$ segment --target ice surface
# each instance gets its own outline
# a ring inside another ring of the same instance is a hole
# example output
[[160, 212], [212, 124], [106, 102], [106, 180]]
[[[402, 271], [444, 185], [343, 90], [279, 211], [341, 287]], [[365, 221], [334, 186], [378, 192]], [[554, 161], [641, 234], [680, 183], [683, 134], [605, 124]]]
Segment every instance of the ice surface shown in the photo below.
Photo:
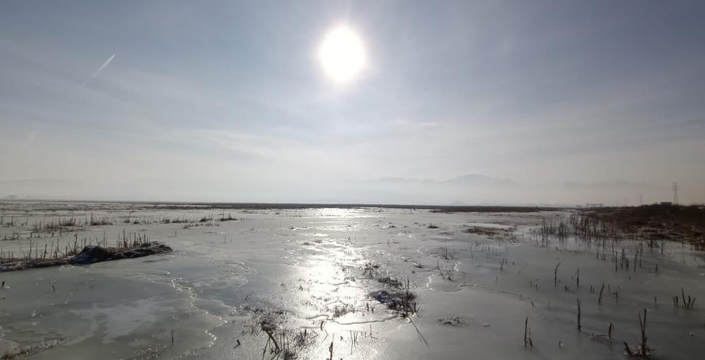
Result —
[[[182, 208], [152, 208], [132, 204], [3, 203], [1, 237], [22, 239], [0, 241], [0, 250], [18, 255], [28, 250], [32, 223], [67, 217], [108, 219], [107, 223], [64, 232], [32, 234], [34, 246], [43, 250], [45, 244], [65, 244], [85, 238], [111, 243], [124, 233], [141, 233], [176, 250], [166, 255], [101, 263], [83, 267], [70, 266], [0, 273], [5, 286], [0, 292], [0, 351], [19, 352], [36, 359], [148, 359], [261, 359], [269, 337], [258, 328], [264, 316], [273, 316], [279, 332], [287, 333], [298, 358], [328, 358], [332, 341], [335, 359], [515, 359], [625, 359], [622, 341], [635, 345], [640, 341], [638, 312], [647, 309], [647, 336], [654, 358], [689, 359], [705, 357], [705, 314], [699, 304], [705, 300], [703, 254], [679, 243], [668, 243], [665, 251], [645, 249], [641, 266], [616, 271], [608, 249], [571, 239], [542, 244], [529, 234], [545, 218], [561, 219], [566, 213], [436, 213], [426, 210], [394, 209], [326, 209], [250, 210]], [[391, 312], [368, 294], [389, 287], [377, 280], [388, 277], [399, 281], [417, 295], [419, 312], [408, 320]], [[673, 305], [672, 298], [682, 291], [699, 299], [693, 309]], [[614, 244], [632, 257], [638, 245], [628, 240]], [[527, 317], [533, 348], [524, 346], [524, 322]], [[577, 299], [581, 299], [582, 331], [577, 330]], [[612, 343], [606, 337], [610, 322], [615, 329]], [[598, 305], [598, 292], [605, 282], [602, 305]], [[377, 265], [374, 276], [364, 270], [371, 264]], [[194, 223], [168, 222], [164, 219], [188, 219]], [[558, 262], [557, 281], [554, 286], [554, 271]], [[306, 338], [294, 337], [306, 330]], [[467, 232], [468, 228], [488, 230]], [[604, 261], [598, 252], [607, 253]]]

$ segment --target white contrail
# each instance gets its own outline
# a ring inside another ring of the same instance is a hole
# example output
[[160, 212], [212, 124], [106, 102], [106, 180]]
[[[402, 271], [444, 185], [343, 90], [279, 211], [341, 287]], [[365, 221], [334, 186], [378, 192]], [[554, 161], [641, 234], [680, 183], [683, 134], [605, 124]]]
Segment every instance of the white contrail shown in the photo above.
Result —
[[82, 83], [80, 87], [82, 88], [86, 85], [98, 75], [111, 61], [115, 58], [116, 54], [112, 54], [93, 74]]

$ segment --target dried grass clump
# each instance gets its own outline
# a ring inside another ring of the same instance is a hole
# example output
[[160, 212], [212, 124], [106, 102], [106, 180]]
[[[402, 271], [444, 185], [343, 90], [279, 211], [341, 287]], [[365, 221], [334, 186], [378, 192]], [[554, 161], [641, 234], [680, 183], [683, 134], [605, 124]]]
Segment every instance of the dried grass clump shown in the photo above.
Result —
[[393, 290], [389, 291], [385, 290], [372, 291], [369, 295], [379, 302], [386, 305], [387, 308], [405, 317], [418, 313], [418, 305], [416, 301], [417, 296], [411, 292], [407, 289], [399, 291], [400, 290]]
[[248, 324], [249, 328], [249, 334], [257, 336], [263, 334], [267, 336], [267, 341], [262, 353], [263, 357], [269, 353], [272, 359], [279, 358], [286, 360], [293, 360], [298, 358], [301, 351], [306, 348], [314, 344], [318, 334], [315, 330], [306, 328], [302, 329], [290, 329], [286, 327], [286, 313], [282, 311], [265, 311], [258, 309], [254, 314], [252, 321]]
[[625, 348], [625, 352], [631, 357], [645, 358], [649, 358], [651, 350], [647, 344], [646, 327], [646, 316], [647, 312], [645, 308], [643, 311], [643, 319], [640, 313], [639, 316], [639, 320], [641, 332], [641, 344], [637, 347], [630, 347], [626, 341], [623, 342]]

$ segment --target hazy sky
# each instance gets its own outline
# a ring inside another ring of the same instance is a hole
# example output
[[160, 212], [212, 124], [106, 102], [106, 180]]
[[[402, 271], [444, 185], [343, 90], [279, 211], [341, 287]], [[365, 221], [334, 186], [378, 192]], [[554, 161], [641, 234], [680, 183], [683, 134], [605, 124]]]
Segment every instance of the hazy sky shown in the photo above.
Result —
[[[651, 201], [670, 199], [669, 184], [679, 182], [681, 202], [705, 202], [705, 1], [329, 1], [4, 1], [0, 2], [0, 197], [10, 193], [68, 197], [244, 201], [289, 201], [436, 202], [441, 201], [492, 202], [491, 191], [480, 198], [463, 190], [441, 197], [419, 197], [419, 189], [400, 190], [394, 197], [370, 180], [392, 177], [436, 180], [433, 189], [444, 188], [443, 181], [469, 173], [514, 181], [530, 190], [513, 195], [517, 200], [495, 196], [500, 202], [628, 201], [633, 204], [640, 193]], [[341, 85], [326, 78], [316, 54], [328, 29], [344, 23], [360, 35], [367, 55], [367, 66], [355, 80]], [[574, 183], [596, 187], [597, 191], [579, 198], [564, 197], [555, 186], [564, 188]], [[598, 188], [611, 184], [642, 187], [607, 195]]]

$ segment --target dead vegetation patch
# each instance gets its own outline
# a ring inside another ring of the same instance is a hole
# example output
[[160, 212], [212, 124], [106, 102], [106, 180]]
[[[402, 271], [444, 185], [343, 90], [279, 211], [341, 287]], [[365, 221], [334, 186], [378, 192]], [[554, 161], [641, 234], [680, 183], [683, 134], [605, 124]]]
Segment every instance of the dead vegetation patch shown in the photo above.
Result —
[[[272, 311], [266, 311], [258, 309], [253, 314], [252, 318], [247, 325], [242, 335], [247, 335], [258, 336], [265, 335], [267, 339], [262, 354], [263, 358], [268, 355], [272, 359], [279, 358], [285, 360], [291, 360], [299, 358], [300, 352], [315, 344], [315, 340], [319, 335], [316, 330], [309, 328], [293, 328], [289, 326], [288, 317], [286, 313], [280, 310]], [[323, 331], [323, 322], [320, 327]]]
[[602, 208], [598, 209], [582, 210], [581, 213], [597, 222], [607, 224], [619, 230], [620, 233], [629, 238], [637, 237], [647, 240], [671, 240], [680, 241], [684, 240], [692, 243], [700, 249], [705, 248], [705, 206], [699, 205], [686, 206], [665, 204], [647, 205], [635, 207]]
[[492, 237], [493, 236], [497, 236], [504, 235], [511, 230], [506, 229], [489, 227], [475, 226], [467, 226], [466, 224], [466, 228], [462, 230], [464, 233], [480, 235]]
[[404, 284], [399, 280], [389, 276], [382, 276], [384, 277], [379, 277], [376, 279], [379, 283], [384, 284], [390, 287], [395, 288], [401, 288]]
[[87, 265], [100, 262], [143, 257], [152, 255], [165, 253], [173, 251], [170, 247], [156, 242], [142, 242], [140, 243], [127, 244], [121, 247], [105, 247], [98, 245], [89, 245], [84, 247], [80, 252], [61, 257], [47, 258], [47, 252], [34, 256], [28, 255], [18, 258], [0, 258], [0, 272], [22, 270], [55, 266], [70, 265]]
[[407, 288], [402, 290], [379, 290], [371, 292], [370, 296], [379, 302], [383, 304], [389, 309], [396, 313], [406, 317], [418, 313], [418, 305], [416, 300], [417, 296]]
[[464, 325], [464, 321], [462, 317], [458, 316], [452, 316], [454, 317], [449, 317], [443, 318], [438, 320], [438, 323], [442, 325], [453, 326], [457, 327], [460, 326]]

